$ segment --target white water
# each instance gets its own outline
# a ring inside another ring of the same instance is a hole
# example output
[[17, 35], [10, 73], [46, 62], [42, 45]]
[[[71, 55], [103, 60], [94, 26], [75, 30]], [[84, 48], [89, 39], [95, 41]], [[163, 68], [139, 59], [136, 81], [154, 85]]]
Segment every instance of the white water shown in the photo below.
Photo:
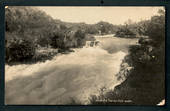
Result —
[[[82, 104], [88, 104], [90, 95], [98, 94], [101, 87], [106, 87], [107, 89], [114, 88], [115, 85], [119, 83], [115, 75], [119, 72], [121, 62], [127, 53], [127, 47], [129, 44], [129, 42], [121, 42], [128, 40], [111, 38], [108, 41], [108, 38], [100, 40], [102, 44], [100, 48], [92, 48], [94, 47], [80, 49], [75, 52], [65, 55], [60, 55], [55, 57], [51, 60], [43, 63], [38, 63], [31, 65], [20, 65], [10, 66], [6, 65], [5, 70], [6, 90], [5, 94], [5, 98], [6, 104], [68, 104], [72, 103], [72, 99]], [[126, 49], [126, 51], [123, 50]]]

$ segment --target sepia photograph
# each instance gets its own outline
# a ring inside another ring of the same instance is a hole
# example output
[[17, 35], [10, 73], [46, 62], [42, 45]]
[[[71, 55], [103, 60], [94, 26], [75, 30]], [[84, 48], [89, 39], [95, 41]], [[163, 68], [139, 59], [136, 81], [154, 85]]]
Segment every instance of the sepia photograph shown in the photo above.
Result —
[[165, 105], [165, 22], [165, 7], [161, 6], [5, 6], [5, 104], [8, 105], [150, 105], [161, 106]]

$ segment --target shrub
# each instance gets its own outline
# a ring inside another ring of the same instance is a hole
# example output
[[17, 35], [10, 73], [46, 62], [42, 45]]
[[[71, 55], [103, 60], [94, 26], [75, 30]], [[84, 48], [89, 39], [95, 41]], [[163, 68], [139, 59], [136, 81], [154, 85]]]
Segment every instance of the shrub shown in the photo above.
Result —
[[50, 39], [50, 45], [54, 48], [64, 48], [64, 34], [60, 32], [55, 32], [57, 33], [54, 33], [52, 37]]
[[133, 31], [131, 31], [133, 30], [128, 27], [124, 26], [122, 26], [122, 27], [118, 29], [115, 35], [115, 36], [120, 37], [124, 37], [129, 38], [130, 37], [131, 38], [136, 37], [136, 33]]
[[28, 40], [24, 39], [14, 38], [9, 41], [5, 41], [7, 42], [6, 45], [7, 43], [6, 48], [6, 62], [17, 61], [24, 61], [30, 59], [34, 56], [35, 52], [35, 48], [32, 42]]

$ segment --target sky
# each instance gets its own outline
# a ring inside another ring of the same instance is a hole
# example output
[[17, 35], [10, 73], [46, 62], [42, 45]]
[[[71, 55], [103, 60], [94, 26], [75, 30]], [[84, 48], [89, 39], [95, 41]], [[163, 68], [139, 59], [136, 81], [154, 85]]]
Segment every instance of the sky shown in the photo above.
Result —
[[163, 7], [114, 7], [116, 6], [108, 7], [99, 6], [97, 7], [76, 7], [78, 6], [72, 7], [65, 7], [53, 6], [47, 7], [49, 6], [45, 6], [43, 7], [36, 7], [39, 9], [46, 12], [47, 14], [51, 16], [55, 19], [59, 19], [66, 22], [71, 22], [76, 23], [83, 22], [89, 24], [94, 24], [101, 21], [104, 21], [117, 25], [123, 24], [129, 19], [133, 20], [131, 21], [133, 22], [137, 22], [142, 20], [146, 20], [151, 18], [151, 16], [156, 15], [159, 9], [163, 9]]

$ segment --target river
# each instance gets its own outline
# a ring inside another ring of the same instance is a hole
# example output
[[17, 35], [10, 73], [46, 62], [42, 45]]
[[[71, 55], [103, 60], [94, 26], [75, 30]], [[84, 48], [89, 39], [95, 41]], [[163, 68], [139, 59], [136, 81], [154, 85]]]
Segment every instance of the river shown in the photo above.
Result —
[[138, 39], [128, 39], [113, 37], [95, 37], [100, 43], [99, 47], [90, 47], [86, 48], [78, 49], [74, 52], [69, 54], [64, 54], [55, 56], [52, 60], [48, 60], [42, 63], [19, 65], [12, 65], [14, 66], [5, 65], [5, 104], [37, 104], [42, 105], [44, 104], [49, 105], [70, 104], [74, 102], [82, 104], [89, 104], [89, 98], [91, 95], [95, 95], [99, 94], [101, 88], [105, 87], [107, 89], [112, 89], [116, 85], [120, 83], [117, 79], [115, 75], [119, 72], [121, 62], [128, 52], [128, 46], [136, 43]]

